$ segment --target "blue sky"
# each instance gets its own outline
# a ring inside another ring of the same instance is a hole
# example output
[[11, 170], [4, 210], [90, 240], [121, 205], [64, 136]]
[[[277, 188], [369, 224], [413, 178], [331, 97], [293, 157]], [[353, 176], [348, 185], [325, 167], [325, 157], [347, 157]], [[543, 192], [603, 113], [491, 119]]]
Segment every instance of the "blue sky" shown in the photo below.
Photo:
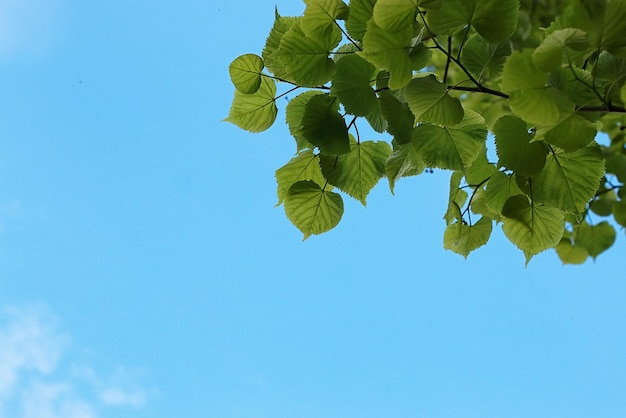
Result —
[[[540, 254], [524, 269], [524, 258], [496, 228], [490, 244], [465, 259], [442, 249], [447, 173], [426, 174], [399, 182], [394, 197], [382, 181], [369, 197], [367, 208], [347, 199], [345, 217], [335, 231], [304, 241], [276, 204], [274, 170], [290, 159], [295, 146], [281, 122], [265, 133], [252, 135], [220, 120], [227, 115], [233, 92], [226, 67], [238, 54], [260, 52], [273, 19], [275, 2], [136, 1], [6, 0], [0, 3], [0, 356], [0, 418], [149, 418], [552, 417], [623, 417], [626, 413], [626, 288], [622, 266], [625, 248], [623, 231], [613, 249], [581, 267], [563, 266], [552, 251]], [[303, 5], [299, 0], [277, 3], [282, 15], [301, 13]]]

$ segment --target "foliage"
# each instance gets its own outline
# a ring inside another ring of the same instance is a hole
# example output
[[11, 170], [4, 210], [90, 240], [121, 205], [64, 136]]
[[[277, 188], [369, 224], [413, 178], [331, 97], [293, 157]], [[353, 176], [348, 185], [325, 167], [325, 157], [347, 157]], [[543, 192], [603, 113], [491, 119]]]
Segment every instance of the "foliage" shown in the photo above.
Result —
[[[527, 260], [552, 247], [564, 263], [580, 264], [610, 248], [616, 238], [615, 226], [626, 227], [626, 108], [626, 0], [376, 0], [306, 0], [303, 16], [282, 17], [276, 9], [274, 22], [261, 55], [245, 54], [235, 59], [228, 69], [236, 90], [232, 107], [226, 120], [247, 131], [258, 132], [270, 128], [277, 116], [277, 99], [298, 90], [303, 90], [286, 106], [286, 122], [296, 142], [296, 155], [276, 172], [279, 204], [283, 204], [288, 218], [308, 237], [330, 230], [338, 224], [343, 213], [343, 198], [335, 188], [365, 204], [368, 193], [382, 177], [387, 177], [392, 193], [398, 180], [434, 169], [451, 170], [449, 201], [445, 216], [444, 247], [464, 256], [488, 242], [494, 224], [500, 224], [507, 238], [523, 252]], [[363, 141], [358, 131], [366, 126], [383, 135], [380, 141]]]

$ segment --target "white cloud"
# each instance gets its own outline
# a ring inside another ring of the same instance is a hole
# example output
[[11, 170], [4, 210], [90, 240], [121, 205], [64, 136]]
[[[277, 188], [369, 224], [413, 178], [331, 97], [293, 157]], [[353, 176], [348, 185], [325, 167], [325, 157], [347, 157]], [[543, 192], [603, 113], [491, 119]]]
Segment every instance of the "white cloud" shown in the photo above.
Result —
[[0, 418], [98, 418], [98, 412], [110, 407], [127, 407], [140, 408], [148, 402], [146, 392], [137, 384], [142, 376], [137, 372], [120, 367], [104, 379], [89, 366], [72, 364], [72, 359], [67, 359], [71, 346], [70, 336], [59, 331], [53, 316], [44, 306], [31, 306], [21, 308], [9, 307], [0, 312]]

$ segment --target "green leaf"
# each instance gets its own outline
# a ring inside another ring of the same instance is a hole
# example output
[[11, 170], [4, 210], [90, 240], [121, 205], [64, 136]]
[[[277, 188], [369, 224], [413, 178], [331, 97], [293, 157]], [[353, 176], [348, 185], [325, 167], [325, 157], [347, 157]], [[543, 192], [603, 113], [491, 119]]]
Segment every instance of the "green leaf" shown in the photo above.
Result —
[[302, 31], [300, 23], [296, 22], [284, 35], [281, 40], [279, 49], [273, 55], [278, 61], [284, 72], [286, 78], [290, 81], [300, 86], [311, 87], [319, 86], [329, 81], [335, 68], [335, 64], [333, 60], [329, 58], [329, 54], [337, 45], [334, 39], [312, 39], [306, 36]]
[[373, 11], [373, 21], [381, 28], [391, 32], [395, 32], [409, 28], [412, 30], [414, 22], [416, 21], [416, 16], [418, 9], [417, 0], [378, 0], [375, 5]]
[[589, 41], [585, 32], [579, 29], [571, 28], [565, 28], [554, 31], [547, 36], [539, 47], [537, 47], [533, 53], [533, 60], [537, 67], [543, 71], [551, 72], [561, 66], [566, 48], [571, 48], [576, 50], [587, 49], [589, 45]]
[[305, 107], [301, 122], [301, 131], [303, 138], [310, 143], [318, 147], [322, 154], [330, 154], [334, 155], [343, 154], [350, 152], [350, 144], [348, 136], [348, 130], [343, 117], [339, 114], [337, 99], [331, 96], [318, 94], [311, 97], [308, 101]]
[[506, 61], [502, 75], [501, 88], [510, 95], [509, 105], [514, 112], [528, 122], [541, 125], [549, 125], [555, 123], [558, 119], [562, 108], [573, 108], [573, 104], [569, 103], [563, 95], [552, 87], [547, 87], [546, 84], [550, 74], [539, 70], [535, 65], [532, 56], [532, 50], [528, 49], [521, 52], [515, 51]]
[[539, 128], [537, 131], [537, 136], [543, 136], [545, 141], [550, 144], [561, 148], [568, 152], [573, 152], [590, 144], [594, 139], [597, 133], [596, 125], [573, 111], [572, 112], [562, 113], [558, 121], [553, 125], [546, 127]]
[[285, 72], [282, 66], [274, 54], [278, 51], [282, 38], [292, 26], [298, 22], [300, 18], [298, 17], [284, 17], [280, 16], [276, 8], [275, 15], [275, 20], [262, 52], [262, 56], [265, 63], [266, 68], [279, 78], [286, 78]]
[[478, 34], [471, 37], [466, 43], [461, 55], [463, 64], [475, 77], [478, 81], [487, 80], [493, 80], [498, 78], [502, 72], [506, 59], [511, 53], [511, 44], [508, 40], [504, 42], [497, 44], [490, 43]]
[[617, 199], [616, 193], [612, 190], [605, 190], [605, 192], [599, 195], [590, 203], [589, 207], [591, 211], [597, 215], [602, 216], [610, 216], [613, 212], [613, 204]]
[[445, 85], [437, 80], [435, 76], [431, 74], [425, 77], [413, 78], [405, 89], [405, 96], [411, 110], [419, 122], [427, 122], [447, 126], [455, 125], [463, 120], [464, 112], [459, 100], [450, 96]]
[[512, 35], [517, 25], [519, 8], [518, 0], [446, 0], [438, 10], [429, 11], [427, 15], [430, 28], [437, 34], [452, 36], [469, 26], [474, 27], [478, 33], [491, 43], [501, 43]]
[[411, 141], [413, 129], [415, 125], [415, 119], [413, 114], [410, 110], [407, 105], [401, 102], [387, 91], [381, 91], [380, 95], [381, 111], [388, 122], [388, 126], [387, 131], [394, 136], [394, 140], [400, 144], [406, 144]]
[[421, 124], [413, 130], [412, 143], [428, 166], [454, 170], [464, 170], [471, 165], [481, 151], [487, 135], [487, 129], [481, 116], [472, 111], [468, 111], [464, 120], [460, 123], [452, 127], [443, 127], [427, 124]]
[[[612, 153], [607, 156], [606, 161], [606, 171], [613, 174], [617, 176], [618, 180], [623, 183], [626, 183], [626, 154], [618, 153]], [[626, 188], [623, 189], [626, 190]]]
[[612, 212], [615, 220], [620, 226], [626, 227], [626, 201], [622, 200], [613, 202], [612, 208]]
[[365, 59], [381, 69], [385, 69], [390, 73], [389, 88], [393, 90], [401, 88], [408, 84], [412, 77], [412, 63], [409, 54], [410, 54], [413, 32], [412, 28], [408, 28], [395, 32], [391, 32], [381, 28], [371, 19], [367, 26], [367, 31], [363, 38], [363, 52], [360, 53]]
[[583, 211], [588, 202], [594, 197], [599, 187], [601, 179], [604, 173], [604, 159], [598, 146], [589, 146], [572, 153], [567, 153], [558, 148], [549, 154], [543, 171], [537, 176], [532, 178], [532, 191], [534, 200], [559, 209], [575, 214]]
[[501, 172], [495, 172], [490, 178], [486, 188], [485, 197], [485, 203], [488, 208], [495, 213], [501, 214], [505, 203], [511, 197], [522, 193], [515, 180], [513, 177]]
[[539, 173], [545, 165], [548, 148], [541, 142], [531, 142], [533, 136], [528, 130], [526, 123], [522, 120], [515, 116], [508, 115], [502, 117], [496, 121], [493, 130], [496, 140], [496, 149], [499, 159], [499, 165], [506, 167], [508, 169], [527, 176], [533, 175]]
[[325, 178], [333, 185], [359, 201], [365, 206], [367, 196], [371, 190], [385, 174], [385, 162], [391, 153], [391, 148], [388, 143], [369, 141], [358, 143], [351, 136], [351, 152], [337, 157], [321, 155], [320, 160], [321, 169]]
[[447, 210], [444, 216], [447, 225], [453, 224], [456, 220], [457, 224], [463, 223], [463, 218], [461, 213], [461, 209], [467, 200], [468, 196], [467, 192], [459, 187], [464, 174], [460, 171], [455, 171], [450, 178], [448, 206]]
[[245, 94], [236, 89], [231, 108], [228, 117], [223, 120], [234, 124], [240, 128], [252, 132], [261, 132], [267, 129], [274, 123], [277, 113], [277, 108], [275, 102], [276, 86], [274, 80], [267, 78], [263, 78], [259, 89], [253, 94]]
[[477, 157], [465, 172], [465, 176], [466, 180], [469, 185], [477, 185], [482, 184], [498, 171], [494, 164], [489, 163], [487, 157], [487, 151], [486, 144], [484, 141]]
[[570, 240], [563, 238], [555, 248], [556, 252], [563, 264], [582, 264], [585, 262], [589, 255], [586, 249], [578, 245], [572, 244]]
[[399, 145], [392, 153], [387, 160], [385, 166], [385, 173], [388, 179], [392, 195], [394, 192], [395, 184], [400, 178], [418, 175], [422, 173], [425, 168], [425, 164], [422, 158], [413, 144], [409, 143], [410, 144]]
[[321, 234], [333, 228], [339, 223], [344, 211], [343, 201], [340, 195], [322, 188], [316, 183], [312, 181], [299, 181], [291, 186], [284, 201], [285, 212], [288, 218], [304, 235], [305, 240], [313, 234]]
[[358, 116], [365, 116], [373, 112], [378, 105], [376, 94], [371, 86], [376, 68], [358, 55], [348, 55], [337, 62], [336, 70], [332, 79], [331, 94], [337, 96], [344, 106], [346, 112]]
[[502, 210], [503, 220], [503, 230], [508, 239], [515, 245], [524, 252], [527, 264], [533, 256], [549, 248], [555, 247], [560, 241], [564, 231], [565, 222], [563, 212], [555, 208], [531, 204], [525, 195], [516, 195], [507, 200]]
[[341, 41], [342, 35], [341, 31], [338, 26], [335, 19], [346, 18], [348, 13], [348, 7], [342, 0], [306, 0], [307, 5], [303, 16], [301, 20], [301, 27], [304, 34], [311, 39], [318, 40], [329, 39], [329, 42], [336, 45]]
[[253, 54], [246, 54], [238, 57], [230, 64], [229, 71], [231, 79], [237, 90], [245, 94], [253, 94], [257, 92], [261, 85], [262, 71], [264, 67], [263, 59], [257, 55]]
[[288, 163], [276, 171], [275, 175], [277, 184], [278, 205], [282, 204], [291, 186], [299, 181], [309, 180], [313, 181], [319, 185], [323, 185], [327, 182], [322, 173], [319, 163], [318, 156], [314, 154], [311, 150], [306, 150], [290, 160]]
[[616, 238], [616, 234], [615, 230], [608, 222], [604, 221], [597, 225], [591, 226], [587, 222], [583, 222], [578, 229], [576, 235], [576, 244], [586, 249], [589, 255], [595, 260], [597, 256], [612, 246]]
[[302, 131], [302, 120], [304, 116], [308, 102], [313, 97], [319, 95], [325, 95], [322, 92], [314, 90], [308, 90], [291, 99], [286, 107], [286, 122], [290, 132], [296, 141], [298, 151], [313, 147], [313, 145], [307, 141]]
[[372, 109], [365, 117], [370, 125], [376, 132], [381, 133], [385, 132], [388, 128], [388, 123], [382, 111], [381, 102], [377, 97], [375, 104]]
[[367, 28], [367, 24], [373, 16], [373, 10], [377, 0], [350, 0], [350, 9], [348, 18], [345, 25], [349, 35], [355, 40], [359, 41], [362, 40]]
[[626, 84], [624, 85], [623, 85], [620, 91], [620, 96], [622, 100], [623, 103], [626, 103]]
[[468, 254], [489, 242], [488, 241], [492, 231], [492, 220], [487, 217], [481, 217], [479, 221], [473, 225], [469, 225], [462, 223], [456, 223], [448, 225], [444, 233], [444, 248], [450, 250], [467, 258]]
[[626, 0], [580, 0], [571, 2], [571, 6], [566, 9], [562, 20], [564, 25], [578, 28], [586, 32], [589, 38], [592, 48], [597, 51], [606, 50], [620, 56], [626, 56], [626, 38], [623, 33], [626, 33]]

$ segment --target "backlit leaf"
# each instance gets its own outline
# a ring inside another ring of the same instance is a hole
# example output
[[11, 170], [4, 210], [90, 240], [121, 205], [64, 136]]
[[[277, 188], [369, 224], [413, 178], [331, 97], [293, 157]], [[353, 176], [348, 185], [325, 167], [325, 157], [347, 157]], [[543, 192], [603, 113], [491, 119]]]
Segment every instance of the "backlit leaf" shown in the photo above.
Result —
[[280, 47], [273, 55], [279, 62], [287, 79], [301, 86], [314, 87], [319, 86], [329, 81], [335, 68], [335, 64], [333, 60], [329, 58], [329, 54], [335, 47], [339, 41], [335, 42], [335, 39], [314, 39], [308, 38], [303, 32], [298, 21], [285, 33], [280, 42]]
[[422, 173], [426, 167], [422, 158], [413, 144], [409, 143], [410, 144], [399, 145], [390, 155], [386, 162], [385, 169], [385, 173], [388, 179], [391, 191], [394, 194], [395, 184], [400, 178], [418, 175]]
[[488, 241], [492, 231], [492, 220], [487, 217], [481, 217], [480, 220], [473, 225], [469, 225], [462, 223], [455, 223], [447, 226], [444, 235], [444, 248], [459, 254], [466, 258], [471, 252], [486, 244]]
[[567, 113], [563, 113], [555, 124], [550, 126], [541, 128], [537, 130], [537, 136], [544, 136], [545, 142], [563, 149], [568, 152], [572, 152], [591, 144], [597, 133], [596, 125], [576, 112], [572, 112]]
[[373, 18], [375, 23], [381, 28], [388, 31], [393, 32], [404, 30], [407, 28], [412, 28], [417, 12], [417, 0], [378, 0], [375, 5], [373, 11]]
[[264, 67], [264, 63], [262, 58], [254, 54], [247, 54], [237, 57], [229, 66], [229, 71], [232, 82], [239, 91], [246, 94], [251, 94], [256, 93], [261, 85], [262, 71]]
[[572, 244], [572, 242], [568, 239], [563, 238], [555, 248], [558, 255], [563, 264], [581, 264], [585, 262], [589, 255], [586, 249], [578, 245]]
[[485, 203], [488, 208], [495, 213], [501, 214], [504, 205], [509, 198], [522, 193], [515, 180], [512, 176], [506, 174], [501, 172], [495, 172], [488, 181], [485, 194]]
[[284, 17], [279, 15], [278, 10], [275, 10], [275, 20], [262, 52], [262, 56], [265, 63], [266, 68], [278, 77], [286, 78], [285, 72], [282, 66], [274, 54], [278, 51], [282, 38], [291, 27], [299, 21], [300, 17]]
[[419, 122], [427, 122], [447, 126], [455, 125], [463, 120], [464, 112], [459, 100], [449, 95], [445, 85], [437, 80], [435, 76], [431, 74], [425, 77], [415, 78], [409, 83], [405, 90], [405, 96], [411, 110]]
[[410, 57], [411, 42], [413, 35], [413, 31], [411, 27], [394, 32], [388, 31], [377, 26], [373, 19], [367, 24], [367, 31], [363, 38], [363, 50], [362, 55], [365, 59], [381, 69], [385, 69], [390, 73], [389, 88], [394, 89], [398, 89], [404, 87], [412, 79], [412, 63]]
[[253, 94], [245, 94], [236, 89], [231, 108], [228, 117], [223, 120], [234, 124], [240, 128], [252, 132], [260, 132], [266, 130], [274, 123], [277, 113], [277, 108], [275, 102], [276, 86], [274, 80], [267, 78], [263, 78], [259, 89]]
[[301, 123], [302, 127], [301, 131], [303, 138], [313, 145], [317, 146], [322, 154], [330, 154], [335, 155], [348, 153], [350, 150], [350, 146], [347, 127], [344, 119], [338, 112], [338, 107], [337, 98], [327, 95], [319, 94], [311, 97], [306, 104]]
[[571, 48], [577, 50], [585, 49], [589, 47], [589, 42], [586, 33], [580, 29], [570, 28], [563, 28], [555, 31], [548, 35], [539, 47], [537, 47], [533, 53], [533, 60], [539, 69], [550, 72], [556, 69], [561, 65], [566, 48]]
[[362, 40], [367, 28], [367, 24], [372, 17], [374, 6], [378, 0], [350, 0], [349, 15], [345, 25], [349, 35], [356, 40]]
[[341, 31], [336, 23], [336, 19], [347, 17], [348, 11], [348, 7], [342, 0], [306, 0], [307, 5], [303, 16], [301, 20], [301, 27], [304, 34], [309, 38], [317, 40], [329, 39], [331, 44], [337, 44], [341, 41], [342, 35]]
[[468, 26], [474, 27], [479, 34], [492, 43], [500, 43], [512, 35], [517, 25], [519, 8], [518, 0], [444, 0], [439, 10], [429, 11], [427, 15], [430, 28], [439, 35], [454, 35]]
[[288, 218], [304, 235], [305, 240], [313, 234], [320, 234], [334, 228], [339, 222], [344, 212], [343, 200], [339, 194], [329, 191], [312, 181], [299, 181], [290, 187], [284, 202], [285, 212]]
[[502, 72], [506, 59], [511, 53], [511, 46], [510, 41], [504, 41], [503, 43], [495, 44], [489, 42], [479, 35], [473, 35], [467, 42], [462, 51], [462, 61], [464, 65], [479, 81], [484, 80], [493, 80], [498, 78]]
[[373, 65], [366, 61], [358, 55], [348, 55], [337, 62], [336, 70], [332, 78], [331, 93], [339, 98], [343, 104], [346, 112], [358, 116], [364, 116], [374, 111], [378, 105], [377, 101], [377, 97], [371, 86], [372, 81], [376, 69]]
[[290, 187], [294, 184], [299, 181], [309, 180], [313, 181], [319, 185], [323, 185], [327, 182], [322, 173], [319, 163], [319, 156], [315, 155], [311, 150], [306, 150], [290, 160], [287, 164], [277, 170], [275, 174], [277, 185], [278, 205], [282, 204]]
[[351, 152], [337, 157], [321, 155], [320, 164], [323, 175], [331, 184], [358, 200], [366, 206], [366, 198], [370, 191], [385, 174], [385, 162], [391, 153], [391, 148], [388, 143], [369, 141], [358, 143], [351, 136]]
[[539, 173], [543, 168], [545, 164], [548, 148], [541, 142], [531, 142], [533, 136], [528, 130], [527, 124], [516, 116], [508, 115], [500, 118], [495, 124], [493, 129], [496, 139], [496, 149], [499, 159], [499, 165], [506, 167], [508, 169], [527, 176], [533, 175]]
[[302, 122], [306, 108], [306, 106], [311, 98], [318, 95], [324, 95], [322, 92], [314, 90], [309, 90], [302, 93], [290, 100], [286, 108], [286, 121], [290, 132], [296, 141], [298, 151], [308, 148], [311, 148], [313, 145], [307, 141], [302, 131], [303, 127]]
[[427, 166], [461, 171], [470, 166], [480, 153], [487, 135], [487, 129], [481, 116], [472, 111], [468, 111], [465, 118], [461, 123], [451, 127], [443, 127], [427, 124], [421, 124], [413, 130], [412, 143], [422, 157]]
[[589, 255], [595, 260], [597, 256], [612, 246], [616, 238], [616, 234], [615, 230], [608, 222], [604, 221], [596, 225], [591, 226], [588, 222], [583, 222], [578, 229], [575, 237], [576, 244], [586, 249]]
[[595, 195], [599, 187], [600, 181], [604, 173], [604, 159], [598, 146], [589, 146], [572, 153], [567, 153], [560, 149], [556, 149], [548, 155], [544, 169], [536, 176], [532, 178], [532, 191], [534, 200], [545, 204], [549, 206], [558, 208], [575, 214], [583, 211], [586, 205]]
[[526, 263], [535, 255], [549, 248], [555, 247], [560, 241], [564, 231], [565, 222], [563, 212], [558, 209], [530, 203], [525, 195], [516, 195], [507, 200], [502, 210], [503, 220], [503, 231], [509, 240], [525, 253]]
[[395, 97], [385, 90], [380, 93], [381, 111], [388, 122], [388, 132], [394, 136], [394, 140], [401, 144], [409, 143], [411, 140], [413, 129], [415, 125], [415, 119], [407, 104], [403, 104]]

